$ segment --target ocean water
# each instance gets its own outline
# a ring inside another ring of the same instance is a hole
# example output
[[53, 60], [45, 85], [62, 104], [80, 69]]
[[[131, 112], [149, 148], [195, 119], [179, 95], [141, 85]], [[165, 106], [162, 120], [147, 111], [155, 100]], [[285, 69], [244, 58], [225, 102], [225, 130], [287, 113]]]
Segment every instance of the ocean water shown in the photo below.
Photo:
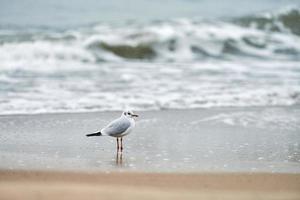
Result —
[[[130, 6], [124, 7], [125, 1], [113, 1], [109, 3], [94, 1], [89, 2], [90, 6], [83, 6], [82, 2], [76, 1], [71, 5], [66, 1], [54, 1], [48, 2], [38, 1], [8, 2], [0, 0], [0, 114], [121, 110], [127, 107], [137, 110], [149, 110], [233, 106], [283, 106], [298, 105], [300, 101], [300, 3], [296, 1], [256, 1], [245, 3], [232, 0], [236, 7], [221, 4], [216, 7], [207, 1], [166, 1], [162, 6], [159, 2], [129, 1]], [[156, 10], [158, 14], [154, 15], [149, 10]]]

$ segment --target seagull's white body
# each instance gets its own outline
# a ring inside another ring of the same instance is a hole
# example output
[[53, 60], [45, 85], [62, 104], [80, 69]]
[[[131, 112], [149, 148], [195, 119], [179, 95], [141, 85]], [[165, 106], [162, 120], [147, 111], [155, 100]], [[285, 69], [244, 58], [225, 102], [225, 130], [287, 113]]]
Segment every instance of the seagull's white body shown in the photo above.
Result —
[[[89, 137], [92, 136], [111, 136], [117, 138], [117, 149], [122, 151], [123, 147], [122, 142], [122, 137], [126, 136], [127, 135], [132, 131], [135, 126], [135, 122], [134, 117], [138, 117], [139, 116], [130, 111], [126, 111], [128, 112], [123, 112], [121, 116], [111, 122], [99, 132], [85, 135]], [[121, 143], [121, 145], [118, 144]], [[120, 142], [119, 140], [120, 138]]]
[[122, 114], [121, 117], [118, 118], [109, 123], [109, 124], [100, 131], [102, 135], [106, 135], [114, 137], [122, 137], [127, 135], [132, 131], [135, 126], [135, 120], [131, 117], [126, 116]]

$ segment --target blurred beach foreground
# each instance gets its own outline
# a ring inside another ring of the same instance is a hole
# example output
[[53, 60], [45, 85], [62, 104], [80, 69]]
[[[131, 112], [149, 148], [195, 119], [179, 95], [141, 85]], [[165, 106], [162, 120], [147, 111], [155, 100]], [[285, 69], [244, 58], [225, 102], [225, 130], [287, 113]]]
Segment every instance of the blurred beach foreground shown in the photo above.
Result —
[[205, 174], [190, 174], [172, 173], [168, 174], [152, 173], [113, 173], [109, 174], [101, 173], [72, 173], [68, 172], [14, 171], [0, 171], [0, 191], [1, 199], [94, 199], [190, 199], [237, 199], [241, 200], [248, 199], [299, 199], [300, 195], [300, 174], [275, 174], [261, 173], [251, 174], [247, 173]]

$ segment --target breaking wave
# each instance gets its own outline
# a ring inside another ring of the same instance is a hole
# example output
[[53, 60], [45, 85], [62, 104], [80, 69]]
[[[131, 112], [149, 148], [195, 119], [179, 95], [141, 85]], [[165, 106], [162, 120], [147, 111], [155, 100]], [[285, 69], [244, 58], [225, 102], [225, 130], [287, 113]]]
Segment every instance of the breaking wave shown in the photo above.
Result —
[[[124, 102], [133, 108], [147, 109], [183, 108], [216, 106], [279, 105], [291, 105], [299, 103], [300, 51], [300, 8], [291, 8], [284, 10], [224, 20], [195, 20], [185, 19], [144, 23], [106, 24], [96, 24], [70, 29], [61, 30], [38, 27], [24, 28], [0, 26], [0, 109], [2, 113], [21, 112], [75, 111], [82, 110], [109, 110], [122, 109]], [[120, 99], [112, 104], [114, 98]], [[255, 87], [258, 82], [261, 88]]]
[[[34, 62], [33, 59], [58, 60], [77, 60], [80, 62], [94, 62], [124, 60], [138, 60], [179, 61], [190, 61], [208, 59], [231, 59], [245, 57], [252, 57], [266, 59], [272, 59], [276, 58], [287, 59], [299, 59], [300, 51], [300, 44], [299, 40], [300, 28], [300, 10], [292, 7], [291, 9], [278, 12], [243, 17], [225, 21], [187, 20], [166, 21], [154, 22], [147, 24], [136, 24], [132, 23], [118, 26], [99, 24], [87, 27], [82, 27], [75, 30], [63, 30], [63, 31], [43, 29], [31, 29], [24, 31], [2, 28], [0, 35], [0, 44], [1, 60], [6, 63], [12, 62], [24, 59]], [[26, 48], [26, 54], [23, 53]]]

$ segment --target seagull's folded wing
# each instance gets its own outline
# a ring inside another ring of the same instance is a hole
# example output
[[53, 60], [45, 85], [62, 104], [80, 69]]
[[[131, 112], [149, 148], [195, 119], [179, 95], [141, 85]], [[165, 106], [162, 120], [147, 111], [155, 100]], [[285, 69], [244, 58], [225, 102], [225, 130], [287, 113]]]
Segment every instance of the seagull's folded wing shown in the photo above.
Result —
[[123, 118], [119, 118], [111, 122], [108, 126], [103, 129], [102, 130], [101, 132], [107, 135], [113, 136], [117, 136], [123, 133], [129, 128], [131, 124], [129, 120]]

